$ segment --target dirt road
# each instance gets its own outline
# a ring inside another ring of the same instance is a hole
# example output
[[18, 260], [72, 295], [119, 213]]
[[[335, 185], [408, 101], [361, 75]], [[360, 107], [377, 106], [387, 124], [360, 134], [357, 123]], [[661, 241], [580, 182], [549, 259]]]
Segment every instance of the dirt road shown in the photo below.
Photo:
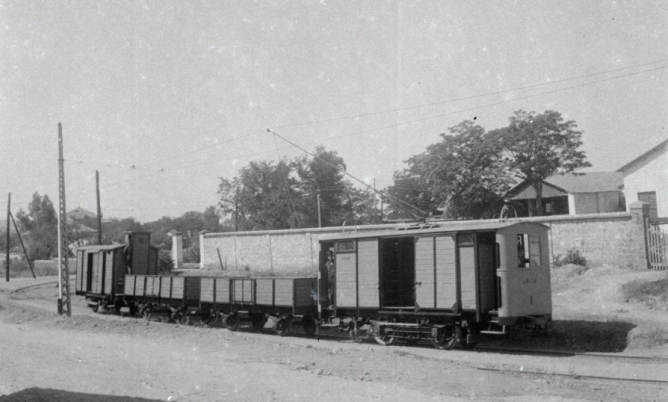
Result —
[[[660, 401], [668, 399], [668, 375], [668, 359], [626, 359], [586, 355], [563, 355], [505, 354], [483, 351], [438, 351], [427, 345], [384, 347], [371, 342], [355, 343], [340, 339], [314, 339], [298, 336], [282, 338], [270, 332], [262, 333], [148, 322], [135, 318], [93, 314], [76, 297], [71, 318], [56, 316], [55, 311], [55, 288], [40, 291], [39, 296], [9, 294], [14, 289], [36, 283], [31, 278], [0, 284], [0, 401], [11, 401], [12, 395], [31, 387], [97, 395], [98, 400], [104, 396], [129, 396], [165, 401], [443, 401], [475, 400], [492, 401], [625, 401]], [[619, 346], [618, 338], [628, 339], [640, 326], [632, 321], [615, 319], [615, 314], [600, 321], [582, 320], [581, 327], [593, 326], [604, 346], [587, 346], [597, 335], [565, 339], [559, 331], [554, 338], [530, 339], [529, 344], [565, 350], [582, 342], [581, 350], [610, 352]], [[665, 348], [631, 350], [625, 343], [622, 351], [609, 354], [616, 356], [632, 354], [666, 358]], [[575, 278], [565, 287], [555, 286], [555, 302], [578, 286], [587, 286], [583, 278]], [[562, 314], [574, 323], [575, 310], [568, 304], [555, 309], [555, 318]], [[589, 296], [588, 315], [601, 299], [592, 292], [581, 292], [586, 303]], [[487, 346], [517, 347], [528, 343], [516, 338]], [[639, 306], [627, 306], [626, 314]], [[628, 325], [606, 325], [611, 322]]]

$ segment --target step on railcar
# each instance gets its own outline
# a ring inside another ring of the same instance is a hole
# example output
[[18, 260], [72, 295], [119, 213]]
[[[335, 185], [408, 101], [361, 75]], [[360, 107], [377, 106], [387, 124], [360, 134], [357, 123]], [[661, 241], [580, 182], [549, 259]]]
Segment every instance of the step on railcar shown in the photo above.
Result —
[[549, 256], [548, 227], [542, 224], [529, 222], [450, 222], [437, 226], [416, 226], [394, 231], [347, 233], [321, 240], [320, 265], [320, 307], [322, 320], [351, 319], [358, 325], [367, 325], [378, 344], [389, 345], [400, 339], [408, 341], [431, 340], [438, 347], [473, 346], [488, 334], [503, 334], [508, 326], [523, 324], [543, 330], [552, 315]]

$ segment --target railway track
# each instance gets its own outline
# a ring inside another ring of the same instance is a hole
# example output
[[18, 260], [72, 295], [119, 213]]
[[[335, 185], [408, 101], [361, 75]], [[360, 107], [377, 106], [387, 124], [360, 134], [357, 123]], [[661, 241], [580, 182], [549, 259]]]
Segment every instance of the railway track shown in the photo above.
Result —
[[636, 383], [653, 384], [668, 384], [668, 380], [645, 379], [639, 378], [621, 377], [603, 376], [599, 376], [570, 373], [562, 373], [542, 371], [515, 370], [509, 369], [503, 369], [484, 367], [479, 367], [476, 369], [483, 371], [488, 371], [501, 373], [518, 374], [528, 375], [564, 377], [577, 380], [601, 380], [618, 382], [620, 381]]
[[52, 281], [43, 283], [31, 285], [16, 289], [10, 292], [9, 297], [10, 299], [17, 300], [35, 299], [36, 300], [46, 300], [46, 297], [31, 297], [25, 294], [25, 292], [32, 289], [41, 288], [48, 288], [53, 286], [57, 287], [59, 281]]

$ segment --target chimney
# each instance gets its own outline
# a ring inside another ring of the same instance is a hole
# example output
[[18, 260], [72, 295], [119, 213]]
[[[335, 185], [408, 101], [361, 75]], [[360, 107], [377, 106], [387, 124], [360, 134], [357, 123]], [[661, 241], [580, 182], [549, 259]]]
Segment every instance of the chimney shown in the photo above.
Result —
[[171, 235], [172, 235], [172, 258], [174, 262], [174, 269], [183, 269], [183, 233], [175, 231], [173, 231]]

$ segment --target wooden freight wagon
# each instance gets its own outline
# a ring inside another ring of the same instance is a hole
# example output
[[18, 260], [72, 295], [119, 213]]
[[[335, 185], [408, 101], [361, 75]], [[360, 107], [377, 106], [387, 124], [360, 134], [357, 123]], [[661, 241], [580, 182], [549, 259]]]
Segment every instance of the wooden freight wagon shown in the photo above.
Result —
[[[126, 305], [124, 296], [126, 292], [125, 279], [125, 274], [157, 275], [158, 253], [158, 248], [149, 245], [150, 234], [146, 232], [127, 232], [126, 237], [126, 244], [98, 245], [81, 247], [76, 250], [77, 262], [75, 293], [86, 297], [90, 307], [97, 311], [99, 307], [108, 308], [112, 306], [117, 310]], [[133, 284], [133, 293], [137, 287]]]
[[105, 307], [115, 301], [116, 296], [123, 293], [124, 276], [126, 272], [126, 267], [123, 255], [124, 245], [107, 245], [105, 246], [90, 246], [78, 248], [76, 252], [77, 258], [75, 293], [86, 297], [90, 306], [96, 311], [101, 306]]

